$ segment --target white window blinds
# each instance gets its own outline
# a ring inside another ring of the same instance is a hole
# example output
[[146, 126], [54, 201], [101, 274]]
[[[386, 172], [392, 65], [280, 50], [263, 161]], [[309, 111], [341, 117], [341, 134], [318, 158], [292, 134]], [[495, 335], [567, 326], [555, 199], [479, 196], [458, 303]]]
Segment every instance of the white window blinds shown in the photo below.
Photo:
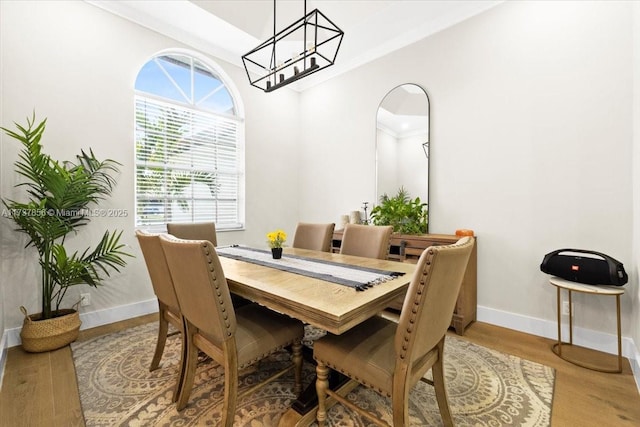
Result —
[[136, 226], [150, 228], [161, 228], [168, 222], [188, 222], [215, 221], [217, 229], [229, 229], [242, 227], [239, 209], [240, 162], [238, 145], [240, 124], [238, 119], [193, 108], [160, 101], [150, 97], [136, 96]]

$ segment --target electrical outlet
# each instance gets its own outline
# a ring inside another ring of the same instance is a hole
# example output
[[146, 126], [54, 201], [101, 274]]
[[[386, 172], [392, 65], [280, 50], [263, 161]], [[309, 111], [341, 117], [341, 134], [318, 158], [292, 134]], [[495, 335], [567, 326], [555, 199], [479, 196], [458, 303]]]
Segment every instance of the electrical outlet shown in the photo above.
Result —
[[81, 295], [80, 293], [81, 301], [81, 306], [89, 306], [91, 303], [90, 294], [88, 293], [82, 293]]
[[[569, 307], [569, 302], [567, 301], [563, 301], [562, 304], [562, 315], [568, 315], [570, 314]], [[572, 303], [571, 312], [572, 317], [574, 313], [574, 311], [575, 305], [576, 304]]]

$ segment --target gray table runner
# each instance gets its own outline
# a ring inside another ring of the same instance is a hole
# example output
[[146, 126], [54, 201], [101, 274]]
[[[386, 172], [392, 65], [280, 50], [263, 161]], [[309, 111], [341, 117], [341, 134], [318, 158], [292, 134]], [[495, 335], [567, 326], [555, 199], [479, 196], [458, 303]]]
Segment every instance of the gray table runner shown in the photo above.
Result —
[[217, 247], [216, 252], [221, 256], [247, 262], [322, 280], [355, 288], [357, 291], [362, 291], [376, 284], [391, 280], [398, 276], [405, 275], [401, 272], [389, 271], [345, 264], [329, 261], [293, 255], [283, 254], [282, 258], [277, 260], [273, 259], [270, 251], [234, 245], [226, 247]]

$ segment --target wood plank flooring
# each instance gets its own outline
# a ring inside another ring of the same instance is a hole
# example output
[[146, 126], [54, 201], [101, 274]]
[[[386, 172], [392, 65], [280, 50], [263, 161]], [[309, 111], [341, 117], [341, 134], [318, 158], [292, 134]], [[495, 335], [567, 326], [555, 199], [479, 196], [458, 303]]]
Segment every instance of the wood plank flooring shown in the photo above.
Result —
[[[556, 368], [556, 379], [552, 419], [552, 425], [561, 427], [606, 426], [640, 426], [640, 397], [627, 360], [625, 360], [622, 374], [609, 374], [597, 372], [578, 367], [559, 358], [550, 351], [551, 340], [487, 324], [476, 322], [467, 329], [464, 338], [480, 345]], [[72, 357], [69, 347], [48, 353], [32, 354], [26, 353], [18, 346], [9, 350], [0, 397], [0, 427], [84, 426], [80, 405]], [[150, 315], [80, 332], [80, 339], [84, 340], [103, 334], [157, 320], [157, 315]], [[594, 357], [610, 360], [610, 355], [599, 353]]]

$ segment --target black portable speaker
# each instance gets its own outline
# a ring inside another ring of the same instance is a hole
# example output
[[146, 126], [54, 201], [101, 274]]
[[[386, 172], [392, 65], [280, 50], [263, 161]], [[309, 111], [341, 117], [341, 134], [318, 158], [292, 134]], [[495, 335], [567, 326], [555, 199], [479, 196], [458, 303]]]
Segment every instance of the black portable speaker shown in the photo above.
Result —
[[610, 285], [621, 286], [627, 283], [628, 279], [627, 273], [625, 272], [623, 264], [608, 255], [593, 251], [576, 249], [559, 249], [545, 255], [540, 267], [542, 272], [568, 280], [580, 283], [596, 285]]

